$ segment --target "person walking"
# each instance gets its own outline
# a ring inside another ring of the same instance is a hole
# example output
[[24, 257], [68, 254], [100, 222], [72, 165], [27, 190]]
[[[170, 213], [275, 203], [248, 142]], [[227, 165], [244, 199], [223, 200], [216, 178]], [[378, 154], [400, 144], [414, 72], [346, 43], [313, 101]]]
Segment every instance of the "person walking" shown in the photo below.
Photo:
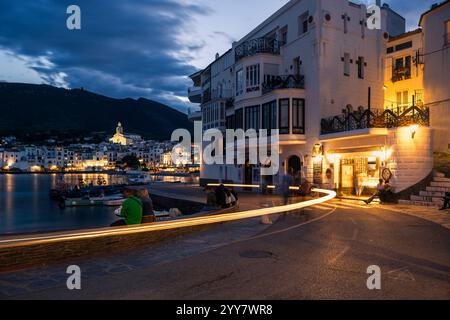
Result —
[[382, 192], [384, 191], [384, 181], [383, 179], [379, 179], [379, 182], [376, 188], [377, 189], [375, 193], [368, 199], [364, 201], [366, 204], [370, 204], [374, 199], [378, 197], [379, 198], [381, 199]]
[[113, 227], [118, 226], [132, 225], [136, 225], [141, 224], [142, 220], [142, 213], [143, 209], [142, 202], [139, 198], [135, 196], [135, 191], [129, 188], [125, 188], [122, 193], [126, 199], [123, 203], [120, 211], [120, 215], [123, 219], [117, 221], [110, 225]]

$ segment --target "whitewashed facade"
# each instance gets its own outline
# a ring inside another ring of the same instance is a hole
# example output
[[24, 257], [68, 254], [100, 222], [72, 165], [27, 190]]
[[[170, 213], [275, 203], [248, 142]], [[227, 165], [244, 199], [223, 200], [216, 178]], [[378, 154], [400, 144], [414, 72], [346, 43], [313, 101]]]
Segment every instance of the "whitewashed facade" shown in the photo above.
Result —
[[[201, 102], [203, 129], [280, 129], [280, 170], [277, 176], [261, 178], [259, 165], [201, 165], [201, 182], [267, 183], [280, 184], [282, 176], [293, 172], [298, 182], [307, 179], [315, 184], [353, 192], [356, 180], [362, 178], [369, 193], [383, 175], [388, 176], [399, 193], [426, 177], [432, 171], [432, 132], [427, 123], [422, 127], [380, 127], [370, 114], [380, 115], [385, 109], [385, 85], [388, 66], [386, 62], [388, 42], [391, 34], [400, 37], [405, 31], [405, 19], [386, 5], [381, 7], [382, 29], [370, 30], [367, 26], [367, 7], [345, 0], [292, 0], [238, 42], [233, 43], [231, 50], [221, 57], [217, 57], [207, 68], [191, 77], [196, 84], [202, 84], [202, 98]], [[368, 114], [368, 127], [345, 123], [343, 130], [330, 131], [328, 127], [334, 127], [333, 119], [349, 119], [349, 115], [362, 119], [364, 114]], [[225, 88], [229, 94], [218, 100], [214, 93]], [[218, 113], [209, 113], [219, 107]]]

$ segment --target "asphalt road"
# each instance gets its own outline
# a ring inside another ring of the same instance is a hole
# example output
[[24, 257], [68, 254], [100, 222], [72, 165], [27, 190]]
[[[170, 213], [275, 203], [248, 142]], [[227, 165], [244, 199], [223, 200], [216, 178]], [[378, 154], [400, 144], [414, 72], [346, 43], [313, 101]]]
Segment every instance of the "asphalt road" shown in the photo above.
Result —
[[[384, 210], [378, 205], [368, 207], [350, 202], [341, 202], [336, 200], [324, 205], [319, 205], [300, 213], [282, 215], [273, 225], [254, 237], [233, 242], [184, 259], [115, 275], [83, 281], [81, 291], [69, 291], [66, 287], [55, 288], [15, 297], [21, 299], [47, 298], [52, 299], [446, 299], [450, 299], [450, 231], [436, 224], [414, 217]], [[381, 290], [369, 290], [366, 285], [367, 269], [371, 264], [381, 267]]]

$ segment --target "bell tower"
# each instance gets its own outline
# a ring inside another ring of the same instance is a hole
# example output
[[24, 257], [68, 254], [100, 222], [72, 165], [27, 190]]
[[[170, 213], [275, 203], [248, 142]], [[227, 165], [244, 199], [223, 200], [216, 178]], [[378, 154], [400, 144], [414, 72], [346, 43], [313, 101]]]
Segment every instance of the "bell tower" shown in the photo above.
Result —
[[123, 134], [123, 128], [121, 122], [118, 122], [116, 129], [116, 134]]

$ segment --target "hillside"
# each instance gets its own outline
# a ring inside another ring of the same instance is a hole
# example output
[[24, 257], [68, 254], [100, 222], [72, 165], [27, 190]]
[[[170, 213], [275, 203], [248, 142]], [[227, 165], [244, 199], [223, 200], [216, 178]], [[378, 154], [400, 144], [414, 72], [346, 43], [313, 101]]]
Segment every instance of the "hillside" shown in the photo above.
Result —
[[139, 134], [148, 139], [169, 140], [174, 129], [181, 128], [192, 129], [193, 125], [188, 120], [186, 115], [161, 103], [146, 99], [114, 99], [81, 89], [73, 89], [69, 90], [45, 85], [41, 85], [14, 83], [0, 83], [0, 133], [5, 134], [47, 132], [102, 132], [113, 133], [118, 121], [122, 122], [126, 132]]

